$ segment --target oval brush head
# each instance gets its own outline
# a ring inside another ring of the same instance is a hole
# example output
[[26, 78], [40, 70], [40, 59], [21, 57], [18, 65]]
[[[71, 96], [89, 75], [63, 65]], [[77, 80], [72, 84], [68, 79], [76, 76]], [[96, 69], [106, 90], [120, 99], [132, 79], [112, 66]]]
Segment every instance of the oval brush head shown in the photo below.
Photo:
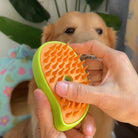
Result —
[[38, 49], [34, 56], [33, 61], [33, 71], [35, 80], [39, 88], [40, 88], [44, 91], [48, 98], [50, 102], [52, 109], [54, 121], [55, 126], [58, 130], [63, 131], [70, 129], [80, 123], [81, 121], [85, 116], [88, 110], [88, 105], [83, 103], [78, 103], [64, 99], [64, 98], [60, 97], [54, 92], [54, 88], [57, 82], [60, 81], [71, 81], [84, 84], [88, 84], [89, 82], [87, 78], [88, 74], [88, 72], [86, 75], [85, 71], [87, 67], [83, 68], [83, 63], [85, 62], [80, 60], [80, 55], [77, 55], [75, 51], [67, 44], [62, 43], [62, 42], [53, 41], [44, 44]]

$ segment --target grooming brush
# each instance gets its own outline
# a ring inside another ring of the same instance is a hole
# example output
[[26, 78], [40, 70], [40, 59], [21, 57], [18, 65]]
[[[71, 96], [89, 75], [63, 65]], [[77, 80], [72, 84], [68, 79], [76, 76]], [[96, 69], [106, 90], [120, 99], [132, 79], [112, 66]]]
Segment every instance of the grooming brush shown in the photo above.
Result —
[[67, 100], [59, 96], [55, 93], [54, 88], [57, 82], [60, 81], [70, 81], [84, 84], [88, 84], [89, 80], [87, 79], [88, 73], [85, 72], [85, 71], [87, 67], [83, 67], [83, 65], [84, 61], [81, 61], [80, 58], [81, 55], [77, 55], [75, 51], [67, 44], [60, 42], [56, 41], [52, 41], [42, 45], [37, 51], [34, 56], [33, 61], [33, 69], [34, 77], [38, 87], [44, 91], [50, 102], [52, 109], [53, 114], [54, 124], [57, 130], [62, 131], [68, 130], [80, 123], [87, 113], [89, 105], [88, 104], [80, 103], [75, 102]]

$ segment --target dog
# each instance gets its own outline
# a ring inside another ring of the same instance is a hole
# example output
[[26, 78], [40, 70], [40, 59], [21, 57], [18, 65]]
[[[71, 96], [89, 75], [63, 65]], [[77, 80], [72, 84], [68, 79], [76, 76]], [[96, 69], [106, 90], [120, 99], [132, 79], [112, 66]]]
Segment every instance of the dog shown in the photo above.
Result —
[[[42, 44], [49, 41], [59, 41], [67, 43], [79, 43], [88, 41], [93, 40], [97, 40], [112, 48], [115, 48], [116, 42], [116, 32], [111, 28], [107, 27], [104, 21], [100, 16], [93, 12], [87, 13], [73, 12], [69, 12], [60, 17], [58, 21], [52, 24], [50, 24], [44, 28], [42, 36]], [[11, 136], [14, 138], [23, 138], [27, 137], [32, 138], [38, 137], [36, 136], [37, 122], [38, 124], [35, 109], [34, 95], [33, 93], [37, 86], [34, 79], [32, 79], [29, 84], [28, 89], [29, 90], [24, 93], [28, 93], [20, 95], [20, 93], [17, 94], [16, 98], [21, 97], [19, 96], [26, 97], [27, 95], [26, 101], [22, 101], [25, 103], [28, 103], [28, 107], [24, 108], [23, 107], [23, 111], [20, 111], [17, 107], [16, 109], [16, 104], [12, 104], [12, 101], [11, 104], [11, 110], [14, 115], [19, 115], [24, 114], [28, 112], [32, 115], [31, 118], [19, 124], [14, 128], [9, 131], [4, 137], [5, 138], [10, 138]], [[92, 115], [95, 121], [96, 125], [96, 133], [94, 137], [95, 138], [112, 138], [112, 132], [114, 125], [114, 120], [102, 111], [96, 107], [92, 105], [90, 105], [90, 109], [89, 109], [88, 113]], [[101, 80], [98, 80], [95, 78], [96, 79], [91, 81], [90, 85], [96, 85], [100, 84]], [[95, 74], [96, 70], [95, 72], [92, 74]], [[14, 92], [17, 93], [17, 91]]]

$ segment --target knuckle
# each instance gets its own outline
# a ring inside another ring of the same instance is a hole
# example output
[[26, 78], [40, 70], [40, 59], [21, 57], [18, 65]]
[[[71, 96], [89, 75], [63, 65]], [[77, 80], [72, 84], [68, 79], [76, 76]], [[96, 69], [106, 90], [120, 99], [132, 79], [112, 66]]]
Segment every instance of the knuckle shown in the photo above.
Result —
[[126, 53], [120, 51], [116, 51], [114, 54], [114, 57], [113, 55], [111, 60], [114, 61], [111, 63], [120, 64], [118, 65], [123, 65], [123, 63], [125, 63], [129, 60], [127, 55], [126, 54]]
[[76, 90], [75, 100], [76, 99], [78, 102], [80, 100], [80, 96], [82, 89], [81, 85], [79, 84]]
[[123, 59], [124, 60], [128, 58], [126, 54], [127, 53], [121, 52], [119, 50], [118, 54], [118, 58], [122, 60]]
[[78, 101], [82, 101], [81, 100], [82, 95], [81, 94], [83, 90], [82, 86], [79, 84], [75, 85], [70, 85], [69, 90], [68, 94], [69, 92], [68, 98], [72, 100]]

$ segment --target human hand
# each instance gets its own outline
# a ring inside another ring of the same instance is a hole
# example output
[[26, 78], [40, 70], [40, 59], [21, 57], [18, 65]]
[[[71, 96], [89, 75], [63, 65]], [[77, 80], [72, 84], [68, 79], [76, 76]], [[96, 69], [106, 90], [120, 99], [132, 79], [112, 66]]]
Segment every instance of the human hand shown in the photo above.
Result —
[[36, 108], [36, 112], [38, 119], [40, 129], [41, 137], [42, 138], [92, 138], [95, 133], [96, 130], [94, 122], [92, 117], [88, 115], [85, 118], [79, 125], [74, 128], [70, 130], [65, 132], [61, 132], [57, 130], [56, 129], [54, 126], [52, 113], [50, 104], [47, 98], [41, 89], [36, 89], [34, 93], [35, 94]]
[[67, 99], [72, 100], [77, 102], [81, 102], [95, 105], [101, 109], [109, 115], [115, 119], [119, 121], [130, 123], [134, 125], [138, 126], [138, 76], [127, 56], [122, 52], [112, 49], [99, 42], [94, 40], [95, 41], [90, 41], [85, 43], [79, 44], [71, 44], [72, 48], [77, 48], [77, 52], [83, 54], [92, 54], [101, 59], [102, 59], [104, 65], [107, 70], [106, 76], [105, 76], [100, 85], [95, 87], [71, 82], [58, 82], [55, 88], [57, 94]]

